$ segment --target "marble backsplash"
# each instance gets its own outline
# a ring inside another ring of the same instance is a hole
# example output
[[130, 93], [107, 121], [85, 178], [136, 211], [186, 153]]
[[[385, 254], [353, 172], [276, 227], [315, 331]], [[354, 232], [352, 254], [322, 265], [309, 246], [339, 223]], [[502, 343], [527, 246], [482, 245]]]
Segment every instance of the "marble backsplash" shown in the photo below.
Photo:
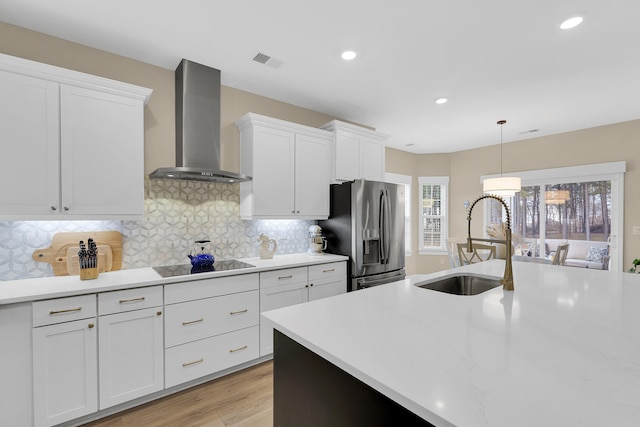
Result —
[[189, 263], [187, 255], [192, 249], [194, 240], [211, 239], [211, 251], [217, 259], [232, 259], [258, 256], [258, 234], [265, 233], [278, 242], [277, 254], [303, 253], [308, 249], [307, 228], [316, 221], [284, 220], [241, 220], [239, 213], [239, 184], [227, 184], [169, 180], [151, 180], [145, 179], [145, 214], [143, 220], [131, 221], [18, 221], [0, 222], [0, 281], [53, 276], [50, 264], [32, 260], [34, 250], [49, 247], [53, 234], [64, 231], [91, 231], [114, 230], [123, 234], [123, 269]]

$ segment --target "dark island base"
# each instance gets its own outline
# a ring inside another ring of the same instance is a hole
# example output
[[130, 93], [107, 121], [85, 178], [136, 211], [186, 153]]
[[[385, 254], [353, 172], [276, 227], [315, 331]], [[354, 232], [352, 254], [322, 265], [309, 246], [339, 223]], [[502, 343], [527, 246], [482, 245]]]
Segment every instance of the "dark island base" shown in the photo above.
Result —
[[274, 427], [311, 427], [318, 426], [329, 427], [386, 426], [434, 426], [413, 413], [278, 331], [274, 329]]

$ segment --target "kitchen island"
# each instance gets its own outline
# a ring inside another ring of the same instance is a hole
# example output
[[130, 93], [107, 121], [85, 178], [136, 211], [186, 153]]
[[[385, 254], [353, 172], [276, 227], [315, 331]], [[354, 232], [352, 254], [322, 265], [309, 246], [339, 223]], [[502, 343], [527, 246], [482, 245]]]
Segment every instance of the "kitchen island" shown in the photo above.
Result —
[[[302, 347], [330, 364], [339, 375], [349, 376], [434, 426], [482, 426], [501, 427], [551, 425], [560, 426], [640, 426], [640, 275], [519, 262], [513, 262], [515, 292], [504, 291], [500, 286], [475, 296], [459, 296], [418, 288], [414, 284], [451, 274], [453, 270], [427, 275], [416, 275], [401, 281], [310, 303], [264, 313], [286, 340]], [[289, 416], [278, 412], [292, 385], [278, 365], [280, 347], [276, 341], [274, 373], [274, 410], [276, 422]], [[500, 277], [503, 273], [504, 261], [496, 260], [460, 268], [455, 271]], [[322, 387], [316, 394], [305, 377], [306, 388], [300, 391], [322, 402], [327, 393]], [[322, 404], [312, 402], [314, 420], [322, 415]], [[325, 406], [327, 414], [343, 409]], [[356, 403], [359, 397], [353, 394], [349, 400]], [[279, 383], [288, 382], [280, 391]]]

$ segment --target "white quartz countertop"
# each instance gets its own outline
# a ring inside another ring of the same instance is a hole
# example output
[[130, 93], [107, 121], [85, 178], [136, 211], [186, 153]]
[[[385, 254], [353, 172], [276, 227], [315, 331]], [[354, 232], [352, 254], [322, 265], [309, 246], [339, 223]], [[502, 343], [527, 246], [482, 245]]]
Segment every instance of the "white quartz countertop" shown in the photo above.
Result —
[[[402, 281], [268, 312], [264, 316], [275, 323], [276, 328], [334, 364], [437, 426], [481, 427], [574, 426], [640, 426], [640, 275], [520, 262], [513, 262], [515, 291], [509, 292], [499, 287], [475, 296], [459, 296], [417, 288], [414, 284], [435, 277], [451, 274], [452, 270], [426, 275], [411, 276]], [[496, 260], [461, 268], [456, 270], [502, 277], [504, 261]]]
[[304, 266], [340, 261], [346, 261], [349, 257], [327, 254], [318, 255], [298, 254], [276, 255], [271, 259], [249, 258], [240, 260], [254, 266], [249, 268], [201, 273], [190, 275], [163, 278], [152, 268], [127, 269], [99, 274], [98, 279], [88, 280], [80, 280], [79, 276], [63, 276], [18, 280], [0, 282], [0, 305], [29, 301], [132, 288], [205, 279], [209, 278], [252, 273], [263, 271]]

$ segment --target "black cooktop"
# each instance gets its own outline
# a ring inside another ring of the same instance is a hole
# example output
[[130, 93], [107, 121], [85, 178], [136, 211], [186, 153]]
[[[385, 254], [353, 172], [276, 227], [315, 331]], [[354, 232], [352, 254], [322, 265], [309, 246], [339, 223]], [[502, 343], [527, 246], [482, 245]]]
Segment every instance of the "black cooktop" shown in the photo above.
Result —
[[237, 260], [223, 260], [219, 261], [215, 261], [213, 267], [205, 268], [197, 268], [189, 264], [167, 266], [153, 267], [154, 270], [163, 277], [171, 277], [218, 271], [224, 271], [254, 267], [256, 266]]

